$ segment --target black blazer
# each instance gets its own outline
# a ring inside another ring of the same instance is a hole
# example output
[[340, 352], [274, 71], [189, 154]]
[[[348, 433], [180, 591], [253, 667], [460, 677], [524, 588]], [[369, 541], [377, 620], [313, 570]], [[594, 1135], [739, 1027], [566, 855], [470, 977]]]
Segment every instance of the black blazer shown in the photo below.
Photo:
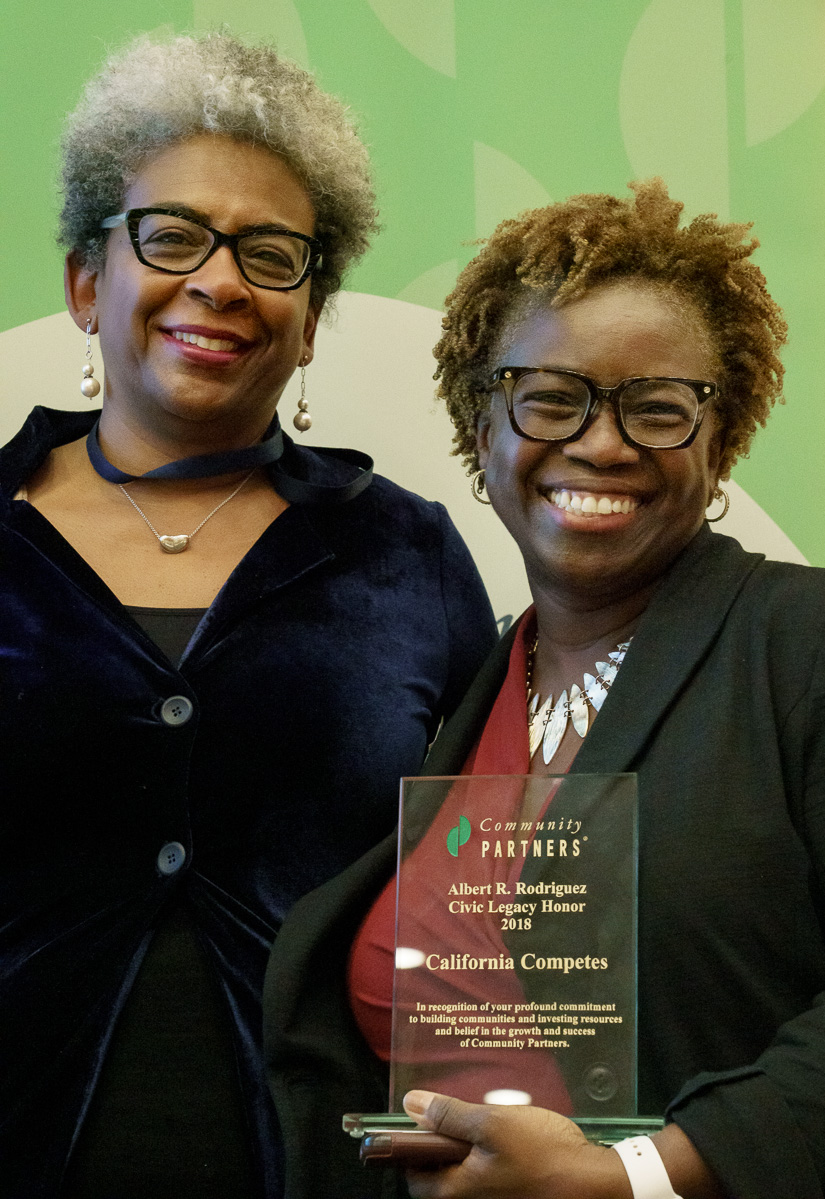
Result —
[[[646, 1114], [669, 1112], [737, 1199], [822, 1199], [825, 1158], [825, 571], [770, 562], [705, 527], [678, 559], [652, 599], [611, 693], [572, 766], [576, 772], [638, 772], [640, 800], [639, 1033], [639, 1110]], [[370, 1053], [352, 1019], [344, 980], [348, 951], [369, 905], [395, 868], [395, 838], [388, 838], [340, 876], [297, 903], [276, 941], [265, 997], [266, 1045], [271, 1084], [287, 1146], [287, 1199], [404, 1194], [393, 1171], [360, 1171], [355, 1144], [338, 1132], [344, 1110], [381, 1111], [386, 1104], [386, 1068]], [[429, 755], [424, 774], [457, 774], [475, 742], [507, 670], [512, 633], [498, 645]]]

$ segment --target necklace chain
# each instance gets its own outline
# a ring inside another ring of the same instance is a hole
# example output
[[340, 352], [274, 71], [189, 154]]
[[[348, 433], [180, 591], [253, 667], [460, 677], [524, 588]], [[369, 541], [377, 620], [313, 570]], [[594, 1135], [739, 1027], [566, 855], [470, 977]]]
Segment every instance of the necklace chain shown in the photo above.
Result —
[[191, 540], [216, 513], [233, 499], [245, 485], [255, 472], [253, 468], [234, 489], [231, 493], [213, 508], [189, 534], [166, 535], [159, 533], [146, 514], [126, 489], [125, 484], [117, 484], [120, 490], [143, 520], [157, 539], [164, 552], [171, 553], [180, 553], [187, 549]]
[[532, 677], [539, 640], [538, 632], [528, 655], [526, 670], [527, 716], [531, 760], [541, 744], [545, 764], [549, 764], [558, 749], [570, 720], [579, 737], [584, 738], [589, 730], [589, 708], [599, 711], [623, 662], [633, 637], [619, 643], [607, 656], [608, 661], [596, 661], [595, 675], [585, 672], [583, 678], [584, 687], [572, 683], [569, 691], [563, 690], [554, 706], [552, 693], [541, 707], [539, 693], [532, 693]]

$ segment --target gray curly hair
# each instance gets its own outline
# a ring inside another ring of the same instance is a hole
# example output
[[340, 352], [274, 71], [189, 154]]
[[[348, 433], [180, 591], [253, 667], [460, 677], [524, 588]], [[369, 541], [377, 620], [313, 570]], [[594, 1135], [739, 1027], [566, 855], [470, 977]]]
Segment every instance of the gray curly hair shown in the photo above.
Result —
[[201, 36], [181, 36], [162, 44], [143, 36], [112, 57], [87, 85], [81, 102], [69, 118], [63, 140], [61, 242], [93, 268], [105, 262], [107, 235], [100, 227], [101, 220], [122, 210], [126, 191], [148, 157], [172, 143], [203, 132], [222, 133], [239, 140], [264, 145], [287, 162], [307, 190], [316, 214], [315, 235], [324, 247], [322, 261], [312, 277], [312, 301], [319, 309], [341, 286], [345, 269], [368, 248], [370, 234], [376, 230], [376, 212], [367, 154], [340, 101], [320, 89], [310, 74], [281, 56], [269, 44], [247, 45], [222, 31]]

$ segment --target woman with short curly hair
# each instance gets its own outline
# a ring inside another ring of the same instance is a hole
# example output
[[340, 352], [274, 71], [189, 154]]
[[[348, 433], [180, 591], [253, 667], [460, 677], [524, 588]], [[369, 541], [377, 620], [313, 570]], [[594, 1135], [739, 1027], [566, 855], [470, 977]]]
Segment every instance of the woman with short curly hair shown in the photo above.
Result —
[[274, 49], [218, 34], [159, 42], [141, 39], [105, 64], [67, 124], [63, 176], [67, 303], [79, 330], [78, 385], [87, 399], [98, 395], [96, 335], [107, 373], [99, 411], [36, 410], [0, 456], [0, 757], [3, 773], [0, 963], [0, 1193], [18, 1199], [276, 1199], [283, 1194], [282, 1144], [260, 1061], [261, 991], [268, 947], [295, 898], [360, 855], [393, 826], [398, 776], [417, 770], [442, 716], [450, 712], [495, 638], [492, 617], [478, 574], [444, 510], [372, 474], [372, 461], [358, 451], [299, 448], [277, 419], [280, 397], [296, 369], [302, 372], [301, 400], [290, 424], [303, 432], [311, 423], [303, 385], [321, 313], [376, 227], [367, 155], [343, 106]]
[[773, 403], [781, 394], [784, 369], [778, 356], [788, 330], [778, 304], [769, 296], [761, 270], [750, 259], [759, 242], [745, 239], [749, 224], [720, 222], [712, 215], [701, 215], [686, 225], [681, 224], [682, 204], [670, 197], [661, 179], [632, 184], [633, 198], [624, 199], [602, 194], [584, 194], [503, 222], [462, 274], [456, 288], [448, 298], [443, 337], [436, 346], [440, 397], [444, 399], [456, 429], [454, 448], [472, 471], [478, 470], [476, 435], [477, 420], [490, 401], [488, 378], [503, 332], [517, 313], [544, 304], [557, 308], [617, 277], [644, 281], [701, 312], [709, 328], [720, 363], [719, 396], [714, 409], [723, 429], [719, 477], [726, 480], [737, 457], [746, 454], [758, 425], [764, 426]]
[[[437, 780], [462, 775], [429, 824], [415, 808], [399, 904], [406, 957], [397, 1016], [397, 1074], [410, 1086], [405, 1108], [422, 1128], [452, 1138], [438, 1143], [428, 1171], [422, 1135], [412, 1134], [407, 1184], [363, 1169], [343, 1136], [325, 1158], [299, 1151], [313, 1129], [332, 1127], [337, 1111], [378, 1112], [387, 1103], [380, 1066], [390, 1057], [396, 910], [396, 836], [295, 906], [272, 951], [267, 1047], [272, 1085], [291, 1151], [292, 1199], [414, 1196], [418, 1199], [777, 1199], [778, 1195], [821, 1199], [825, 1185], [825, 670], [825, 571], [763, 560], [709, 527], [721, 483], [780, 393], [785, 324], [744, 239], [747, 228], [704, 215], [682, 226], [680, 206], [657, 180], [634, 186], [634, 198], [582, 195], [503, 223], [457, 280], [436, 352], [442, 395], [456, 424], [456, 449], [474, 471], [475, 496], [490, 503], [521, 550], [534, 602], [493, 651], [456, 714], [442, 729], [421, 773]], [[535, 778], [636, 774], [638, 786], [638, 960], [625, 951], [635, 926], [605, 891], [616, 841], [582, 834], [565, 865], [568, 841], [539, 833], [513, 800], [512, 777], [530, 776], [554, 828], [554, 787]], [[544, 1029], [550, 1048], [533, 1038], [537, 1011], [614, 1010], [619, 979], [635, 975], [638, 963], [638, 1079], [628, 1064], [637, 1036], [623, 1044], [615, 1026]], [[406, 1021], [436, 1022], [462, 1011], [521, 1012], [528, 1031], [516, 1049], [471, 1027], [465, 1039], [405, 1035]], [[610, 1148], [589, 1141], [569, 1116], [606, 1118], [610, 1132], [637, 1111], [647, 1132]], [[552, 891], [560, 879], [582, 885], [588, 912], [574, 905], [515, 902]], [[390, 1130], [375, 1139], [375, 1152], [387, 1155]], [[560, 991], [562, 967], [579, 981]], [[497, 1106], [496, 1097], [508, 1093], [520, 1106]], [[481, 776], [475, 804], [467, 775]], [[289, 1083], [302, 1079], [298, 1103]]]

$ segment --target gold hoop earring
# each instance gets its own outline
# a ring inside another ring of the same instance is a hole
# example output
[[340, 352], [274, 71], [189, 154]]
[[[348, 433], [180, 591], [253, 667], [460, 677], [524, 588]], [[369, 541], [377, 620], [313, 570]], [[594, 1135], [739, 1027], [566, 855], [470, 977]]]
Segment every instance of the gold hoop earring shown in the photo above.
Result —
[[474, 499], [478, 502], [486, 506], [491, 506], [491, 501], [482, 497], [485, 489], [485, 470], [481, 469], [472, 476], [471, 489]]
[[706, 516], [705, 520], [709, 523], [715, 523], [722, 520], [728, 512], [730, 505], [730, 501], [729, 496], [725, 490], [718, 486], [715, 490], [711, 503], [718, 499], [722, 500], [724, 504], [721, 514], [712, 518]]
[[88, 318], [86, 328], [86, 362], [83, 367], [82, 372], [83, 378], [80, 387], [81, 393], [88, 399], [92, 399], [98, 395], [100, 391], [100, 384], [97, 380], [93, 378], [94, 372], [94, 368], [91, 362], [91, 319]]
[[300, 365], [301, 371], [301, 394], [297, 404], [298, 410], [293, 418], [293, 425], [298, 431], [302, 433], [308, 430], [312, 424], [312, 418], [308, 411], [308, 402], [305, 397], [305, 364], [303, 360]]

